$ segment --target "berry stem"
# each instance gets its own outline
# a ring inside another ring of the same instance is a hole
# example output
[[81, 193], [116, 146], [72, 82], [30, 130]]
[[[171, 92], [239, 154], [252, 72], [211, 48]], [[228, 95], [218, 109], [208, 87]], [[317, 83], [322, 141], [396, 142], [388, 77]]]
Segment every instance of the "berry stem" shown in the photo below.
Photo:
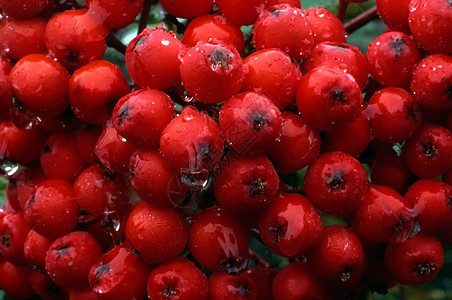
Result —
[[253, 250], [250, 247], [249, 249], [249, 254], [250, 258], [258, 264], [264, 267], [269, 268], [272, 266], [260, 256]]
[[107, 44], [108, 46], [113, 48], [119, 52], [123, 54], [125, 54], [127, 46], [121, 42], [117, 36], [112, 32], [110, 32], [106, 39]]
[[171, 24], [172, 25], [175, 27], [176, 31], [178, 34], [182, 34], [185, 32], [186, 28], [186, 26], [177, 20], [177, 18], [170, 14], [167, 14], [163, 21], [164, 21], [168, 28]]
[[145, 0], [144, 3], [141, 13], [140, 20], [139, 19], [138, 33], [136, 34], [140, 34], [147, 26], [149, 16], [151, 8], [152, 0]]
[[346, 32], [349, 34], [353, 32], [362, 27], [368, 23], [379, 18], [378, 15], [376, 6], [375, 6], [370, 9], [359, 15], [348, 22], [344, 25]]
[[348, 8], [349, 4], [348, 2], [345, 2], [345, 0], [340, 0], [339, 3], [338, 9], [337, 16], [341, 21], [342, 23], [345, 20], [346, 12]]

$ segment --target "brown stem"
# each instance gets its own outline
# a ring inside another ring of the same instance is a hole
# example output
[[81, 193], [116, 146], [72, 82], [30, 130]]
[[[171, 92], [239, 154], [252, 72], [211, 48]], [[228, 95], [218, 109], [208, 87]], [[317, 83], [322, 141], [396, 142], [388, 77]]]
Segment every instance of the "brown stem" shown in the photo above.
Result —
[[379, 18], [376, 6], [374, 6], [374, 7], [359, 15], [345, 24], [344, 26], [347, 33], [349, 34], [353, 32], [362, 27], [368, 23]]
[[113, 48], [117, 50], [119, 52], [123, 54], [125, 54], [127, 46], [120, 41], [116, 35], [112, 32], [110, 32], [106, 39], [106, 42], [108, 46]]
[[341, 21], [342, 23], [345, 20], [346, 12], [348, 8], [349, 4], [348, 2], [345, 2], [345, 0], [340, 0], [338, 9], [337, 16]]
[[256, 262], [258, 264], [264, 267], [269, 268], [272, 266], [254, 251], [255, 250], [249, 249], [249, 254], [250, 258]]
[[152, 2], [152, 0], [145, 0], [141, 13], [140, 20], [139, 19], [138, 34], [140, 34], [147, 26], [148, 20], [151, 8]]
[[164, 19], [165, 24], [170, 24], [174, 25], [178, 34], [182, 34], [185, 32], [186, 28], [186, 26], [178, 21], [177, 18], [169, 14], [168, 13]]

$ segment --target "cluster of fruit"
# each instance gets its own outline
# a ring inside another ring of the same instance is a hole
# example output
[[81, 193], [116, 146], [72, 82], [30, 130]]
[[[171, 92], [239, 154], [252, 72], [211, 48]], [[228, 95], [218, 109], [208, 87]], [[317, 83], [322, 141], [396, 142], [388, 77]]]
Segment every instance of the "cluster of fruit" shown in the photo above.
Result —
[[[451, 0], [377, 0], [375, 9], [389, 28], [371, 43], [365, 55], [355, 46], [346, 43], [347, 29], [341, 18], [322, 7], [303, 10], [299, 0], [129, 0], [66, 0], [0, 0], [0, 164], [7, 180], [7, 204], [0, 212], [0, 288], [13, 299], [26, 299], [36, 295], [43, 299], [100, 299], [111, 300], [148, 299], [212, 300], [229, 299], [280, 300], [303, 299], [359, 299], [369, 292], [384, 293], [398, 284], [417, 285], [433, 280], [444, 263], [443, 243], [452, 244], [452, 4]], [[166, 19], [176, 32], [166, 30], [163, 25], [145, 29], [151, 5], [161, 5], [168, 13]], [[248, 246], [251, 237], [288, 262], [285, 266], [272, 266]], [[138, 34], [126, 47], [115, 35], [134, 22], [141, 11]], [[107, 44], [125, 55], [126, 77], [117, 65], [103, 59]], [[294, 185], [283, 181], [294, 173], [304, 177]], [[340, 0], [339, 11], [344, 11], [349, 3], [364, 1]], [[338, 224], [326, 226], [324, 216], [333, 216]], [[251, 25], [253, 31], [246, 39], [242, 28]]]

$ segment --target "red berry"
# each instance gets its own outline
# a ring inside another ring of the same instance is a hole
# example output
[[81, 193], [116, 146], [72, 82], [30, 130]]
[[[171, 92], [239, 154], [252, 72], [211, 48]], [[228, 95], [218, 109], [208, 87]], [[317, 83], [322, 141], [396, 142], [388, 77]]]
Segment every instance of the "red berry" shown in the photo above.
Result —
[[321, 239], [323, 232], [323, 223], [319, 214], [311, 203], [303, 196], [296, 194], [282, 194], [274, 199], [271, 204], [261, 215], [259, 223], [259, 228], [260, 236], [265, 245], [271, 250], [279, 255], [290, 258], [298, 257], [306, 254], [314, 248]]
[[325, 8], [323, 7], [316, 7], [305, 10], [306, 15], [309, 22], [313, 28], [314, 32], [314, 36], [315, 44], [317, 44], [328, 41], [342, 43], [346, 43], [346, 34], [344, 26], [340, 19], [334, 14]]
[[47, 274], [37, 270], [32, 270], [28, 274], [29, 281], [31, 286], [35, 293], [43, 299], [56, 300], [68, 300], [69, 296], [68, 292], [63, 288], [57, 285]]
[[304, 188], [307, 198], [319, 209], [331, 215], [344, 215], [350, 213], [358, 206], [368, 187], [366, 171], [359, 161], [353, 157], [343, 152], [337, 151], [335, 152], [328, 152], [323, 154], [310, 163], [305, 175]]
[[30, 230], [27, 235], [24, 244], [24, 256], [28, 263], [34, 268], [38, 269], [42, 271], [45, 270], [45, 259], [47, 251], [54, 240], [43, 236], [33, 230]]
[[256, 283], [251, 275], [247, 273], [243, 273], [237, 276], [229, 275], [221, 271], [217, 271], [209, 277], [209, 300], [258, 300], [258, 295], [260, 287]]
[[144, 0], [124, 1], [118, 0], [114, 1], [110, 0], [86, 0], [86, 7], [97, 14], [104, 22], [106, 26], [113, 29], [117, 29], [125, 27], [133, 23], [143, 6]]
[[47, 0], [19, 0], [14, 2], [7, 0], [0, 0], [0, 6], [5, 13], [10, 16], [14, 18], [23, 19], [28, 19], [33, 17], [40, 13], [51, 1]]
[[11, 64], [7, 61], [0, 58], [0, 120], [7, 118], [9, 118], [10, 114], [9, 112], [11, 100], [11, 89], [9, 79], [9, 75], [12, 68]]
[[0, 234], [1, 238], [0, 245], [0, 253], [4, 259], [8, 260], [8, 261], [17, 265], [26, 265], [27, 262], [24, 256], [24, 244], [30, 229], [29, 225], [28, 225], [23, 216], [22, 212], [13, 212], [15, 213], [6, 214], [0, 221]]
[[187, 18], [191, 19], [205, 14], [209, 13], [213, 7], [214, 3], [214, 0], [161, 0], [160, 2], [163, 8], [170, 14], [176, 17], [181, 18]]
[[180, 73], [182, 82], [184, 87], [194, 99], [204, 103], [212, 104], [221, 102], [226, 100], [237, 93], [242, 86], [244, 78], [244, 67], [240, 55], [235, 48], [228, 44], [224, 44], [218, 41], [206, 42], [201, 41], [188, 51], [183, 58], [180, 67]]
[[259, 9], [265, 0], [215, 0], [216, 4], [220, 12], [229, 20], [233, 23], [239, 25], [249, 25], [254, 24], [258, 16]]
[[409, 11], [408, 7], [410, 0], [401, 0], [397, 1], [387, 0], [376, 0], [376, 6], [380, 17], [389, 28], [407, 33], [410, 31], [408, 20]]
[[6, 295], [14, 299], [29, 299], [35, 294], [31, 286], [28, 278], [29, 268], [15, 265], [7, 261], [2, 259], [0, 262], [0, 289], [3, 290]]
[[131, 243], [133, 247], [140, 255], [141, 259], [148, 263], [161, 263], [173, 259], [184, 250], [187, 240], [188, 225], [184, 219], [178, 212], [171, 208], [160, 208], [143, 202], [134, 208], [128, 218], [126, 228], [126, 239]]

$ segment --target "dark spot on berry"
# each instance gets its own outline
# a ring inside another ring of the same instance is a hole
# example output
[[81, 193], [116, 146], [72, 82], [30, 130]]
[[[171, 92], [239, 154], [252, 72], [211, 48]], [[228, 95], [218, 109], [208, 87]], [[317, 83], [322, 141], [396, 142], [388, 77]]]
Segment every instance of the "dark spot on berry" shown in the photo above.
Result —
[[342, 104], [348, 103], [347, 102], [347, 98], [344, 92], [345, 91], [339, 90], [335, 90], [331, 92], [330, 91], [330, 96], [332, 100], [332, 103], [335, 104], [338, 102]]
[[28, 210], [35, 202], [35, 194], [32, 194], [26, 204], [26, 209]]
[[278, 17], [279, 15], [283, 10], [279, 9], [275, 9], [270, 12], [271, 14], [272, 15]]
[[390, 43], [390, 48], [394, 51], [395, 57], [394, 61], [395, 61], [402, 56], [403, 52], [403, 46], [407, 44], [406, 43], [403, 39], [404, 38], [392, 38], [392, 40]]
[[46, 154], [50, 152], [51, 150], [51, 146], [47, 144], [44, 144], [43, 149], [43, 154]]
[[67, 255], [68, 253], [68, 248], [67, 246], [64, 246], [60, 247], [61, 248], [55, 250], [58, 257], [60, 257], [64, 255]]
[[1, 244], [6, 247], [10, 247], [10, 240], [11, 236], [9, 234], [5, 233], [2, 236], [1, 240]]
[[172, 295], [177, 295], [177, 291], [173, 289], [173, 287], [169, 286], [171, 287], [168, 287], [162, 291], [162, 294], [167, 298], [165, 299], [169, 299]]
[[270, 121], [264, 117], [264, 113], [259, 112], [255, 112], [252, 117], [252, 125], [254, 130], [258, 132], [265, 127], [265, 126], [270, 124]]
[[198, 167], [208, 164], [214, 159], [213, 154], [211, 149], [211, 145], [207, 143], [198, 143], [198, 151], [197, 149], [198, 156], [200, 159], [200, 163]]
[[392, 228], [391, 238], [394, 240], [398, 240], [403, 234], [405, 230], [405, 222], [403, 218], [401, 216], [398, 221]]
[[94, 272], [95, 278], [94, 276], [94, 281], [97, 285], [100, 284], [101, 277], [105, 274], [110, 271], [111, 267], [110, 269], [109, 265], [103, 264], [101, 263], [100, 265], [95, 268]]
[[133, 51], [135, 53], [137, 52], [137, 48], [145, 43], [148, 38], [148, 36], [144, 36], [140, 38], [136, 41], [136, 42], [134, 46]]
[[449, 208], [452, 208], [452, 195], [450, 194], [448, 194], [447, 197], [447, 204]]
[[432, 272], [435, 271], [438, 266], [436, 264], [425, 261], [425, 262], [417, 264], [416, 271], [421, 275], [428, 275]]
[[210, 55], [211, 67], [214, 70], [218, 68], [224, 71], [229, 70], [229, 62], [232, 58], [229, 53], [228, 53], [223, 49], [219, 47], [215, 48], [213, 53]]
[[124, 120], [129, 117], [129, 109], [130, 109], [128, 105], [124, 105], [126, 106], [121, 107], [117, 115], [117, 124], [120, 125], [121, 125]]
[[428, 142], [423, 144], [422, 144], [424, 151], [425, 157], [430, 158], [434, 156], [438, 156], [439, 155], [439, 151], [437, 147], [430, 142]]
[[220, 265], [221, 269], [229, 275], [238, 275], [244, 271], [247, 267], [248, 263], [248, 259], [243, 259], [240, 257], [229, 257], [224, 261], [220, 263]]
[[275, 238], [271, 241], [274, 243], [278, 242], [280, 241], [282, 237], [284, 237], [287, 230], [288, 225], [287, 222], [280, 222], [275, 226], [269, 227], [267, 230], [274, 233], [275, 234]]
[[249, 296], [249, 287], [246, 285], [242, 285], [240, 286], [239, 286], [237, 290], [237, 294], [238, 294], [242, 295], [246, 297], [248, 294]]
[[250, 189], [250, 196], [251, 198], [255, 198], [263, 194], [264, 194], [267, 183], [261, 178], [256, 178], [258, 179], [253, 179], [253, 181], [249, 183]]
[[414, 106], [406, 106], [407, 116], [407, 118], [413, 120], [414, 122], [418, 122], [419, 121], [421, 116], [419, 112], [414, 109]]
[[131, 251], [134, 256], [140, 256], [140, 252], [138, 250], [133, 247], [131, 247]]
[[344, 271], [339, 274], [339, 278], [341, 282], [345, 282], [349, 280], [351, 276], [351, 270], [350, 268], [346, 266], [344, 270]]
[[335, 173], [331, 176], [327, 178], [326, 183], [330, 189], [334, 190], [343, 189], [345, 184], [345, 180], [343, 177], [343, 172], [339, 172]]

